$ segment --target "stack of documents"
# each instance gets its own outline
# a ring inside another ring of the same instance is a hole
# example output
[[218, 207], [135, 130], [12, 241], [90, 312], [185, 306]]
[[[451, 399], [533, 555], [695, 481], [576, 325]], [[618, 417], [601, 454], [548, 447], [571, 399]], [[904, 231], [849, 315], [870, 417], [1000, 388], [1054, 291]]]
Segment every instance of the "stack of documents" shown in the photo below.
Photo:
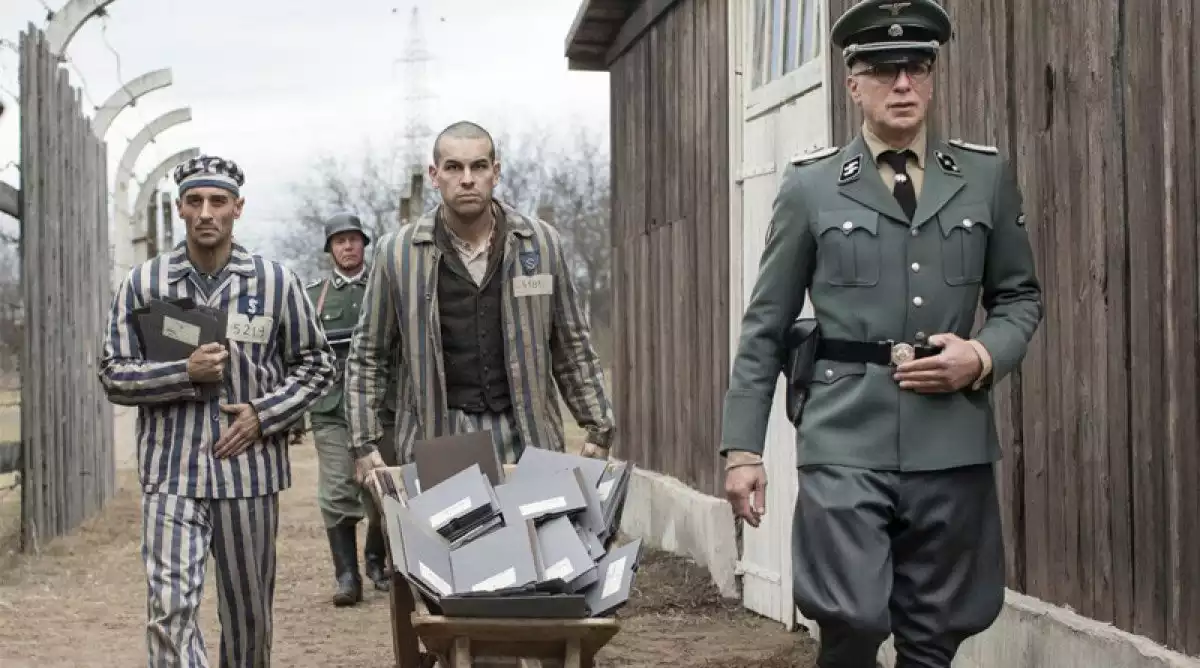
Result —
[[[133, 310], [133, 328], [141, 344], [143, 359], [153, 362], [170, 362], [188, 359], [196, 348], [214, 342], [227, 346], [227, 321], [225, 311], [197, 304], [191, 299], [185, 298], [176, 300], [152, 300], [144, 306]], [[201, 400], [207, 400], [220, 394], [221, 383], [207, 383], [201, 385]]]
[[[629, 465], [527, 447], [520, 461], [506, 475], [495, 456], [490, 434], [484, 432], [421, 442], [414, 448], [415, 463], [400, 467], [396, 476], [407, 493], [385, 500], [384, 509], [394, 565], [445, 616], [579, 618], [611, 615], [628, 601], [640, 553], [641, 541], [614, 546], [629, 479]], [[458, 470], [449, 475], [449, 462]]]

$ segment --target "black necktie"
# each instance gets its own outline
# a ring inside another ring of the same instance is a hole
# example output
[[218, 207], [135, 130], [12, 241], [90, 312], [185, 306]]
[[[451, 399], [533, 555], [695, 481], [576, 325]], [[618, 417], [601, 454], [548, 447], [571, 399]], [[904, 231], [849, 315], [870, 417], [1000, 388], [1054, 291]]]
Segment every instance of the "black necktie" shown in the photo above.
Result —
[[909, 156], [914, 154], [909, 150], [900, 151], [888, 150], [880, 154], [879, 159], [889, 165], [895, 173], [893, 191], [894, 196], [907, 216], [911, 220], [914, 216], [917, 204], [916, 194], [910, 177], [907, 172], [907, 164]]

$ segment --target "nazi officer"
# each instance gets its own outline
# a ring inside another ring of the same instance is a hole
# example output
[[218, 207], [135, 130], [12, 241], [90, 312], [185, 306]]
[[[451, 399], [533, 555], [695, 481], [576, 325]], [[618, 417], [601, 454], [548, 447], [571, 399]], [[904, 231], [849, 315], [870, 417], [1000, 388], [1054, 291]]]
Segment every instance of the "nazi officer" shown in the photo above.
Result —
[[[820, 626], [819, 668], [874, 668], [880, 643], [894, 635], [898, 668], [947, 668], [964, 640], [992, 625], [1004, 600], [1004, 553], [993, 465], [1001, 456], [989, 394], [994, 385], [1018, 368], [1042, 316], [1042, 297], [1018, 186], [1008, 162], [993, 148], [940, 137], [927, 126], [935, 66], [953, 31], [949, 15], [936, 2], [864, 0], [845, 12], [832, 27], [831, 40], [847, 62], [847, 92], [864, 115], [861, 130], [851, 143], [792, 159], [776, 197], [759, 271], [744, 318], [724, 408], [721, 449], [726, 458], [726, 492], [737, 516], [757, 527], [764, 512], [766, 477], [761, 458], [777, 376], [793, 347], [785, 336], [800, 315], [807, 291], [816, 322], [811, 371], [797, 429], [799, 492], [793, 516], [794, 597], [800, 611]], [[986, 320], [972, 333], [978, 304], [986, 311]]]
[[[142, 491], [142, 555], [148, 587], [146, 635], [149, 666], [209, 666], [206, 647], [198, 622], [208, 556], [211, 551], [221, 633], [219, 666], [270, 666], [280, 492], [291, 486], [288, 431], [335, 380], [334, 356], [296, 275], [281, 264], [253, 254], [233, 239], [233, 225], [243, 215], [245, 175], [233, 160], [201, 155], [176, 167], [178, 214], [185, 224], [187, 238], [172, 250], [134, 267], [121, 283], [111, 303], [98, 376], [109, 399], [114, 404], [137, 407], [139, 481]], [[228, 325], [210, 341], [197, 346], [205, 327], [183, 320], [190, 315], [163, 313], [154, 332], [154, 318], [139, 319], [139, 310], [161, 300], [188, 300], [212, 315], [220, 313]], [[194, 348], [190, 355], [173, 361], [147, 352], [147, 347], [170, 338]]]
[[[386, 549], [379, 516], [369, 492], [355, 481], [355, 462], [349, 453], [350, 439], [344, 406], [343, 377], [339, 378], [309, 412], [318, 459], [318, 503], [331, 551], [336, 587], [332, 600], [336, 606], [352, 606], [364, 598], [358, 558], [357, 526], [366, 516], [368, 520], [363, 556], [366, 574], [377, 590], [387, 590], [390, 582], [386, 572]], [[353, 328], [357, 323], [366, 285], [367, 267], [365, 260], [366, 248], [371, 241], [358, 216], [347, 211], [332, 216], [324, 224], [324, 251], [331, 257], [332, 267], [328, 275], [307, 285], [307, 293], [338, 358], [338, 369], [343, 369]], [[381, 450], [385, 460], [394, 461], [386, 442]], [[380, 415], [384, 423], [391, 423], [388, 415]]]

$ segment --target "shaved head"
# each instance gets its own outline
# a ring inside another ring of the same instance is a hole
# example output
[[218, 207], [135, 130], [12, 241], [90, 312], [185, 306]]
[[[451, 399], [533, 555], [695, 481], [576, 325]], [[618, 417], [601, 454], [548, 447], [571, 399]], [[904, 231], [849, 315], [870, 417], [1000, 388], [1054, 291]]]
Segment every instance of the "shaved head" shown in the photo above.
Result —
[[440, 132], [435, 141], [433, 149], [433, 161], [435, 165], [439, 165], [443, 157], [442, 140], [447, 138], [451, 139], [486, 140], [489, 147], [488, 159], [494, 162], [496, 158], [496, 154], [494, 141], [489, 132], [479, 125], [469, 121], [459, 121], [448, 126]]

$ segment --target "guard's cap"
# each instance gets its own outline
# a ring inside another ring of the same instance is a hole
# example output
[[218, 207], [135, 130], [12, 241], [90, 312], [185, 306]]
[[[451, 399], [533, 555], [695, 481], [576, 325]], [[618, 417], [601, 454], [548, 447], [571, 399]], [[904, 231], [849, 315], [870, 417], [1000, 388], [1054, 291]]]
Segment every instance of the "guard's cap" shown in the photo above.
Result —
[[326, 221], [324, 226], [325, 236], [324, 252], [330, 252], [330, 240], [336, 234], [347, 231], [358, 231], [362, 236], [364, 241], [364, 245], [369, 245], [370, 241], [369, 235], [365, 232], [361, 221], [358, 216], [348, 212], [344, 212], [333, 215]]
[[952, 27], [948, 12], [934, 0], [861, 0], [838, 18], [831, 30], [831, 42], [842, 51], [847, 66], [860, 58], [874, 64], [893, 63], [905, 64], [924, 59], [935, 59], [940, 47], [951, 39]]

